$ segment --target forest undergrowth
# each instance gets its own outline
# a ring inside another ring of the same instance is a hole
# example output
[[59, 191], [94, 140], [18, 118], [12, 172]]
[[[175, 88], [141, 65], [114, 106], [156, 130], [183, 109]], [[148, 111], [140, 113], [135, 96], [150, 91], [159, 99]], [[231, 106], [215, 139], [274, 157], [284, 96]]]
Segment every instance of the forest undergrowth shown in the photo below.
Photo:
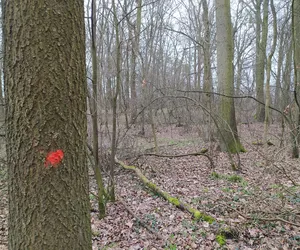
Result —
[[[280, 146], [282, 134], [279, 126], [271, 125], [270, 130], [270, 145], [266, 148], [261, 145], [263, 130], [263, 124], [246, 124], [239, 127], [239, 132], [247, 152], [239, 154], [241, 166], [240, 172], [232, 171], [230, 162], [227, 154], [218, 151], [215, 142], [211, 145], [203, 143], [196, 129], [191, 129], [171, 127], [159, 129], [158, 134], [160, 148], [158, 153], [167, 155], [184, 154], [198, 152], [204, 148], [208, 148], [208, 153], [214, 162], [214, 169], [207, 158], [202, 156], [192, 156], [177, 158], [164, 158], [152, 156], [133, 157], [125, 160], [127, 164], [139, 167], [146, 176], [163, 190], [191, 205], [195, 208], [210, 215], [217, 220], [211, 224], [204, 221], [196, 221], [187, 213], [175, 207], [145, 188], [142, 182], [131, 172], [117, 167], [117, 194], [123, 201], [108, 204], [108, 216], [99, 222], [96, 214], [92, 214], [94, 238], [93, 243], [94, 249], [244, 249], [300, 249], [300, 190], [299, 186], [300, 180], [300, 159], [291, 159], [289, 139], [288, 133], [282, 137], [286, 144]], [[164, 240], [157, 239], [156, 235], [141, 226], [138, 220], [128, 213], [123, 203], [139, 218], [160, 235]], [[138, 144], [136, 154], [140, 154], [147, 149], [153, 146], [148, 138]], [[238, 163], [238, 156], [233, 157]]]
[[[173, 158], [150, 156], [136, 156], [152, 150], [146, 150], [153, 146], [149, 138], [138, 138], [134, 147], [127, 155], [122, 153], [122, 160], [129, 164], [139, 167], [145, 176], [163, 190], [189, 204], [195, 208], [215, 218], [215, 222], [195, 221], [188, 213], [177, 208], [148, 190], [133, 172], [116, 167], [116, 193], [118, 198], [116, 202], [107, 204], [107, 216], [100, 221], [97, 217], [97, 201], [95, 196], [96, 184], [91, 170], [90, 175], [91, 203], [92, 207], [91, 214], [93, 238], [93, 249], [123, 249], [130, 250], [147, 249], [151, 250], [160, 249], [269, 249], [300, 249], [300, 173], [300, 159], [291, 159], [291, 152], [288, 134], [284, 135], [285, 143], [281, 143], [281, 132], [279, 126], [271, 125], [270, 130], [270, 145], [265, 147], [257, 143], [262, 140], [263, 124], [245, 124], [239, 126], [239, 132], [243, 145], [248, 151], [232, 157], [236, 162], [240, 162], [241, 168], [239, 172], [233, 171], [227, 154], [219, 151], [214, 143], [204, 143], [195, 128], [171, 127], [159, 128], [157, 136], [160, 147], [158, 154], [176, 155], [197, 152], [204, 148], [208, 149], [207, 153], [214, 162], [214, 168], [206, 157], [200, 156], [192, 156]], [[2, 170], [0, 178], [0, 192], [1, 196], [0, 209], [0, 250], [6, 249], [7, 237], [7, 192], [5, 175]], [[148, 225], [151, 231], [143, 227], [143, 223]]]

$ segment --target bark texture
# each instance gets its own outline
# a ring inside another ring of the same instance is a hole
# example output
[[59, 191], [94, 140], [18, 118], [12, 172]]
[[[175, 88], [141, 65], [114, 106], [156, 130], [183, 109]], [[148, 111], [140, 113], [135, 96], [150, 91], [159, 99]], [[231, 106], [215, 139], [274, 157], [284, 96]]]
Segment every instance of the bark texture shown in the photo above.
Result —
[[[255, 71], [256, 83], [256, 97], [259, 101], [264, 102], [264, 86], [265, 74], [266, 50], [268, 35], [268, 10], [269, 0], [263, 0], [263, 19], [261, 23], [261, 12], [260, 10], [262, 1], [258, 0], [256, 8], [256, 25], [257, 33], [262, 33], [256, 36], [257, 41], [256, 44], [256, 67]], [[265, 116], [264, 106], [259, 104], [258, 104], [256, 112], [256, 118], [258, 122], [264, 122]]]
[[142, 0], [138, 0], [136, 1], [137, 7], [137, 13], [136, 22], [134, 26], [133, 33], [134, 37], [132, 40], [132, 48], [131, 69], [131, 102], [132, 110], [131, 119], [131, 123], [135, 123], [136, 118], [137, 114], [137, 92], [136, 88], [137, 82], [137, 75], [136, 71], [137, 65], [137, 61], [139, 46], [140, 38], [141, 24], [141, 20]]
[[293, 40], [294, 62], [294, 96], [297, 108], [296, 112], [296, 116], [295, 127], [294, 131], [292, 132], [293, 146], [292, 154], [293, 158], [299, 158], [299, 148], [300, 134], [299, 136], [300, 130], [300, 83], [299, 85], [300, 79], [300, 23], [299, 25], [300, 17], [300, 2], [295, 0], [293, 0], [292, 5], [292, 24]]
[[[217, 39], [217, 71], [219, 88], [221, 93], [228, 96], [234, 96], [234, 85], [233, 62], [233, 47], [232, 28], [230, 10], [230, 0], [215, 0], [216, 8], [216, 17]], [[245, 151], [240, 142], [238, 136], [235, 114], [234, 99], [223, 96], [222, 95], [220, 105], [220, 116], [221, 120], [220, 133], [220, 140], [221, 150], [231, 152], [233, 153]]]
[[[88, 187], [88, 172], [86, 160], [86, 85], [85, 62], [85, 45], [83, 1], [77, 0], [62, 1], [54, 0], [49, 1], [43, 0], [5, 1], [4, 19], [5, 53], [4, 64], [7, 134], [7, 153], [9, 173], [9, 249], [14, 250], [92, 249], [91, 244], [91, 238]], [[47, 153], [61, 148], [64, 152], [64, 157], [62, 161], [56, 168], [52, 167], [45, 168], [44, 164]]]
[[[203, 90], [207, 92], [213, 92], [212, 85], [213, 87], [212, 81], [211, 58], [211, 32], [209, 18], [209, 12], [207, 0], [203, 0], [202, 2], [203, 6], [203, 14], [204, 32], [203, 55], [204, 64], [203, 66], [204, 70], [203, 75]], [[204, 114], [204, 119], [207, 121], [204, 127], [204, 134], [203, 139], [206, 141], [213, 139], [214, 129], [213, 124], [212, 126], [211, 116], [207, 114]], [[211, 110], [211, 109], [213, 98], [212, 94], [205, 94], [204, 97], [204, 102], [207, 109]]]
[[92, 0], [91, 17], [91, 32], [92, 30], [91, 39], [91, 45], [92, 67], [92, 83], [93, 89], [92, 94], [92, 98], [90, 98], [90, 102], [92, 105], [90, 106], [91, 112], [93, 131], [93, 153], [95, 165], [94, 168], [95, 177], [96, 177], [98, 195], [98, 199], [99, 217], [100, 219], [105, 217], [106, 209], [104, 200], [104, 196], [105, 190], [101, 170], [99, 160], [99, 149], [98, 126], [98, 105], [99, 101], [98, 94], [98, 85], [100, 81], [98, 81], [98, 62], [96, 40], [96, 23], [97, 25], [96, 18], [96, 0]]

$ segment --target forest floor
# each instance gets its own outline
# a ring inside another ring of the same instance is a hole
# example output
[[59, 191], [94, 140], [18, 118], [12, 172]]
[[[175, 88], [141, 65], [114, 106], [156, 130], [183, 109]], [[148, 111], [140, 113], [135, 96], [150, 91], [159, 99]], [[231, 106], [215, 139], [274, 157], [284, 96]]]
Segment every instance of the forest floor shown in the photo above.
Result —
[[[158, 129], [159, 154], [167, 154], [171, 155], [198, 152], [203, 148], [208, 148], [208, 155], [213, 159], [214, 165], [213, 169], [207, 158], [202, 156], [191, 156], [176, 158], [171, 158], [151, 156], [129, 157], [151, 151], [153, 143], [149, 137], [136, 139], [133, 134], [121, 143], [119, 152], [123, 152], [118, 159], [123, 160], [128, 164], [138, 166], [145, 176], [163, 190], [189, 204], [193, 207], [213, 217], [216, 221], [211, 224], [205, 221], [195, 221], [190, 214], [177, 208], [148, 190], [132, 171], [116, 166], [116, 186], [117, 202], [107, 204], [107, 216], [100, 221], [97, 217], [97, 201], [91, 193], [92, 214], [93, 249], [157, 250], [162, 249], [232, 249], [236, 250], [261, 249], [281, 249], [285, 250], [300, 249], [300, 159], [291, 159], [288, 133], [284, 137], [286, 144], [280, 145], [281, 132], [279, 126], [271, 125], [270, 130], [270, 141], [275, 145], [266, 147], [254, 144], [262, 140], [263, 128], [262, 124], [239, 125], [239, 132], [243, 144], [248, 152], [233, 156], [235, 163], [240, 157], [241, 169], [240, 173], [232, 170], [228, 155], [219, 151], [214, 143], [204, 143], [196, 128], [187, 128], [171, 126]], [[0, 174], [0, 250], [5, 250], [7, 231], [7, 196], [5, 178]], [[96, 187], [92, 171], [90, 185], [92, 193], [96, 193]], [[141, 221], [151, 228], [153, 233], [143, 227]], [[133, 141], [132, 148], [124, 148]], [[134, 217], [127, 210], [133, 211]]]

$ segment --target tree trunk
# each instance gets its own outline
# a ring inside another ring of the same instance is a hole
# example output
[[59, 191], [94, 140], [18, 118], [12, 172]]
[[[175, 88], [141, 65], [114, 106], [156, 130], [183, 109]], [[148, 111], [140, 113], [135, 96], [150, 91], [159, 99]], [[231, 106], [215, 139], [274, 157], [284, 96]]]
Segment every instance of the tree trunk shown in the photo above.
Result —
[[116, 87], [112, 101], [112, 113], [113, 111], [112, 120], [112, 134], [111, 149], [110, 170], [109, 181], [108, 190], [110, 199], [114, 202], [115, 200], [114, 173], [115, 158], [117, 146], [117, 104], [118, 96], [120, 92], [121, 84], [121, 55], [122, 57], [121, 49], [121, 45], [119, 33], [119, 26], [117, 16], [117, 12], [116, 8], [115, 1], [113, 0], [112, 3], [114, 18], [115, 29], [116, 43], [116, 48], [117, 46], [116, 53]]
[[[6, 120], [7, 124], [7, 152], [9, 171], [9, 249], [17, 250], [91, 249], [90, 207], [88, 189], [88, 173], [86, 153], [87, 124], [86, 120], [86, 97], [87, 93], [86, 84], [85, 59], [84, 12], [83, 1], [57, 1], [33, 0], [28, 2], [21, 1], [6, 1], [4, 19], [5, 53], [4, 75], [5, 79], [5, 95], [7, 106]], [[64, 158], [55, 166], [45, 166], [45, 159], [48, 153], [60, 149], [64, 152]]]
[[[230, 0], [215, 0], [216, 8], [216, 17], [217, 39], [217, 71], [219, 88], [222, 94], [230, 96], [234, 96], [234, 85], [233, 62], [233, 47], [232, 28], [230, 10]], [[220, 140], [221, 150], [230, 152], [234, 153], [239, 152], [243, 152], [244, 149], [239, 140], [237, 130], [235, 114], [234, 99], [230, 98], [222, 97], [220, 104], [220, 116], [221, 120], [220, 131]]]
[[[208, 7], [207, 0], [202, 0], [203, 8], [203, 18], [205, 34], [204, 36], [203, 51], [204, 65], [203, 86], [203, 90], [206, 92], [212, 92], [212, 81], [211, 60], [211, 49], [210, 42], [211, 38], [210, 33], [211, 35], [210, 26], [208, 12], [209, 12]], [[211, 116], [205, 113], [204, 114], [205, 123], [204, 128], [204, 141], [209, 141], [214, 138], [213, 137], [214, 128], [211, 121]], [[212, 94], [206, 94], [205, 93], [204, 98], [205, 107], [211, 110]]]
[[270, 109], [269, 107], [271, 102], [270, 83], [271, 72], [272, 60], [276, 47], [277, 41], [277, 18], [273, 0], [270, 0], [273, 19], [273, 38], [272, 47], [267, 60], [267, 72], [266, 93], [265, 111], [264, 132], [264, 141], [266, 160], [266, 165], [268, 165], [267, 147], [269, 146], [267, 144], [268, 140], [268, 133], [270, 118]]
[[291, 83], [292, 68], [293, 54], [293, 47], [291, 44], [286, 50], [286, 58], [284, 67], [283, 72], [283, 86], [282, 90], [281, 107], [280, 105], [281, 110], [284, 110], [286, 107], [291, 101], [290, 93]]
[[99, 217], [100, 219], [105, 217], [105, 205], [104, 198], [105, 190], [102, 175], [100, 168], [99, 159], [98, 124], [98, 65], [96, 45], [96, 0], [92, 0], [92, 19], [91, 23], [92, 27], [91, 45], [92, 67], [92, 78], [93, 92], [91, 101], [92, 105], [90, 106], [91, 110], [92, 123], [93, 127], [93, 148], [94, 164], [95, 162], [94, 169], [96, 179], [98, 196], [98, 201]]
[[[256, 97], [259, 101], [264, 102], [264, 80], [265, 68], [266, 54], [266, 50], [268, 30], [268, 4], [269, 0], [264, 0], [263, 3], [263, 21], [261, 26], [260, 15], [260, 0], [257, 1], [259, 2], [257, 5], [257, 11], [259, 14], [256, 21], [257, 22], [257, 26], [261, 27], [261, 32], [262, 32], [261, 36], [258, 36], [257, 39], [261, 39], [257, 41], [256, 54], [257, 54], [256, 61], [256, 67], [255, 71], [256, 75]], [[262, 122], [264, 122], [265, 116], [264, 106], [260, 104], [258, 104], [256, 114], [257, 121]]]
[[278, 109], [282, 108], [281, 107], [281, 96], [282, 98], [281, 91], [282, 86], [281, 84], [282, 78], [281, 78], [283, 59], [284, 61], [284, 44], [283, 46], [285, 39], [284, 32], [282, 29], [279, 41], [279, 49], [278, 53], [277, 70], [276, 75], [275, 90], [275, 94], [274, 107]]
[[299, 84], [300, 80], [300, 24], [299, 26], [300, 18], [299, 12], [300, 10], [300, 2], [297, 0], [298, 1], [293, 0], [292, 15], [292, 24], [293, 40], [294, 62], [294, 96], [297, 108], [296, 119], [295, 128], [293, 132], [292, 131], [293, 141], [293, 149], [292, 153], [294, 158], [299, 158], [299, 144], [300, 134], [299, 136], [300, 130], [300, 88]]
[[134, 38], [132, 39], [132, 43], [133, 43], [132, 47], [131, 74], [131, 96], [132, 102], [131, 100], [132, 110], [131, 119], [131, 123], [135, 123], [135, 121], [137, 117], [137, 102], [136, 81], [137, 76], [136, 71], [136, 61], [139, 49], [139, 45], [141, 26], [141, 20], [142, 0], [138, 0], [136, 1], [137, 7], [136, 30], [135, 28], [134, 32]]

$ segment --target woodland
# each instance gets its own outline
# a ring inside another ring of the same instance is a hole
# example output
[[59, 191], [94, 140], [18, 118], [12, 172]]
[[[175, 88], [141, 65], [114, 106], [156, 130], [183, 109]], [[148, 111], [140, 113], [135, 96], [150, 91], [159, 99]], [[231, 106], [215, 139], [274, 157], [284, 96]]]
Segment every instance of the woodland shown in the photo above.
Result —
[[2, 0], [2, 43], [0, 67], [0, 145], [0, 250], [78, 250], [118, 249], [133, 250], [222, 249], [243, 250], [258, 249], [291, 250], [300, 248], [300, 161], [299, 157], [300, 127], [300, 1], [296, 0], [91, 0], [52, 1], [38, 0], [16, 2]]

